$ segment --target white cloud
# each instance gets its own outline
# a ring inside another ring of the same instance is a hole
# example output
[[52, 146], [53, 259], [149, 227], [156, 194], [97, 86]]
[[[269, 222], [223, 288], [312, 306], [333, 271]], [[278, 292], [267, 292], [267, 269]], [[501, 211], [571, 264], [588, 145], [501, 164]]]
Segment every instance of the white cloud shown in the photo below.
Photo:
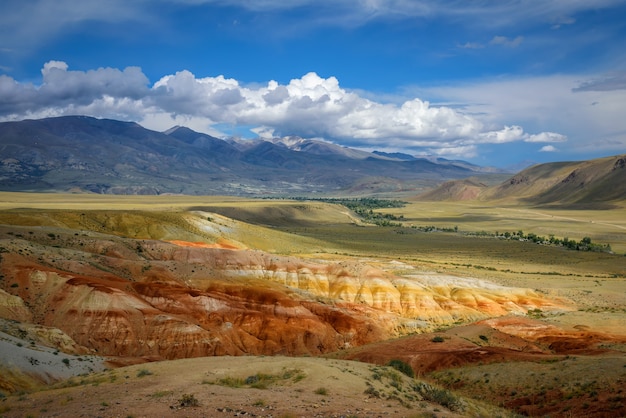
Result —
[[57, 61], [53, 60], [45, 63], [43, 68], [42, 68], [41, 72], [45, 79], [46, 76], [50, 74], [50, 72], [56, 69], [63, 71], [67, 71], [68, 67], [67, 63], [66, 63], [62, 61]]
[[557, 148], [551, 145], [548, 145], [544, 146], [538, 151], [543, 152], [557, 152], [558, 150]]
[[12, 119], [78, 114], [138, 121], [148, 128], [164, 130], [175, 124], [185, 125], [215, 135], [214, 125], [223, 124], [249, 126], [260, 135], [297, 135], [309, 138], [323, 138], [360, 147], [394, 148], [417, 152], [426, 150], [437, 155], [449, 155], [464, 151], [467, 157], [476, 153], [480, 144], [501, 144], [516, 141], [539, 142], [563, 142], [565, 135], [551, 132], [528, 133], [519, 125], [498, 125], [498, 117], [474, 116], [469, 112], [445, 106], [437, 106], [418, 98], [410, 98], [399, 104], [383, 103], [343, 89], [336, 77], [323, 78], [312, 72], [282, 85], [273, 80], [263, 85], [243, 86], [236, 80], [221, 76], [200, 78], [185, 70], [163, 77], [151, 86], [139, 67], [130, 67], [123, 70], [108, 68], [85, 71], [71, 71], [64, 61], [48, 61], [42, 70], [43, 80], [42, 85], [23, 84], [5, 76], [0, 76], [0, 118]]
[[510, 48], [515, 48], [517, 47], [523, 42], [524, 38], [523, 36], [517, 36], [516, 38], [512, 39], [509, 38], [504, 36], [494, 36], [490, 42], [491, 45], [499, 45]]
[[479, 136], [481, 137], [483, 143], [489, 143], [498, 144], [511, 142], [521, 140], [526, 137], [523, 130], [520, 126], [506, 126], [505, 128], [499, 131], [494, 131], [483, 133]]
[[[428, 97], [441, 103], [452, 103], [466, 114], [474, 115], [488, 126], [492, 124], [510, 126], [519, 124], [532, 134], [520, 136], [520, 140], [527, 142], [559, 143], [567, 139], [569, 152], [580, 154], [615, 152], [619, 153], [626, 149], [626, 118], [624, 118], [624, 103], [626, 103], [626, 90], [617, 88], [611, 89], [591, 88], [592, 83], [586, 80], [597, 80], [603, 78], [587, 75], [552, 75], [554, 76], [502, 78], [495, 80], [478, 80], [451, 85], [416, 89], [422, 97]], [[579, 89], [582, 85], [590, 88]], [[406, 94], [411, 95], [410, 89]]]
[[544, 132], [534, 135], [529, 135], [523, 140], [526, 142], [565, 142], [567, 139], [567, 137], [561, 134], [550, 132]]
[[481, 49], [485, 48], [485, 45], [475, 42], [465, 42], [467, 43], [458, 45], [459, 48], [466, 49]]

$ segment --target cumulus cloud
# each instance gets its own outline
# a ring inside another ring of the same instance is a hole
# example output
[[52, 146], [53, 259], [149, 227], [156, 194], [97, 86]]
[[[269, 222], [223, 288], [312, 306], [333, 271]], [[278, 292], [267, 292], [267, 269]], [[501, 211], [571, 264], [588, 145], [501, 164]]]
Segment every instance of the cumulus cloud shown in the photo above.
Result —
[[19, 117], [19, 115], [54, 114], [59, 111], [95, 106], [100, 102], [106, 107], [107, 105], [119, 108], [124, 106], [123, 102], [138, 100], [146, 96], [149, 90], [147, 78], [138, 67], [128, 67], [122, 71], [111, 68], [101, 68], [85, 72], [79, 71], [68, 71], [68, 66], [65, 62], [57, 61], [48, 61], [42, 69], [43, 83], [38, 86], [28, 83], [23, 84], [7, 76], [0, 76], [0, 115]]
[[538, 151], [543, 152], [557, 152], [558, 150], [557, 148], [551, 145], [548, 145], [544, 146]]
[[544, 132], [534, 135], [529, 135], [523, 139], [526, 142], [549, 142], [547, 143], [565, 142], [567, 139], [567, 137], [561, 134], [556, 133], [552, 132]]
[[7, 76], [0, 76], [0, 116], [3, 120], [69, 114], [81, 114], [138, 121], [150, 128], [167, 129], [166, 123], [189, 125], [206, 132], [221, 124], [250, 126], [259, 136], [296, 135], [309, 138], [322, 138], [355, 146], [427, 151], [441, 156], [463, 152], [465, 157], [474, 155], [479, 144], [501, 144], [516, 141], [539, 142], [563, 142], [566, 136], [553, 132], [528, 133], [519, 125], [497, 127], [467, 113], [445, 106], [437, 106], [418, 98], [412, 98], [398, 104], [382, 103], [341, 87], [336, 77], [325, 78], [311, 72], [284, 85], [271, 81], [263, 85], [243, 86], [237, 80], [221, 76], [201, 78], [186, 70], [164, 76], [152, 85], [138, 67], [129, 67], [123, 70], [107, 68], [85, 71], [72, 71], [63, 61], [49, 61], [43, 65], [41, 85], [21, 83]]

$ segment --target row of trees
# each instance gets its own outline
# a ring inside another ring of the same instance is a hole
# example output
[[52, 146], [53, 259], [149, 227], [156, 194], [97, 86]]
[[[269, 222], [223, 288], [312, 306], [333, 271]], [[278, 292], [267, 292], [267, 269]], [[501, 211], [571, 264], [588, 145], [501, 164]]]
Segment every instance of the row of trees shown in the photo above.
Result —
[[[407, 203], [403, 201], [373, 198], [292, 198], [296, 200], [314, 200], [343, 205], [357, 214], [365, 222], [385, 227], [403, 227], [404, 215], [397, 216], [389, 213], [374, 212], [376, 209], [404, 207]], [[567, 237], [560, 239], [551, 234], [547, 237], [531, 233], [526, 234], [521, 230], [513, 232], [495, 232], [495, 234], [484, 231], [476, 232], [466, 232], [467, 235], [486, 236], [494, 236], [501, 239], [505, 239], [534, 242], [538, 244], [560, 246], [573, 250], [581, 251], [612, 252], [610, 244], [599, 244], [593, 243], [590, 237], [584, 237], [580, 241], [572, 240]], [[451, 228], [430, 226], [412, 226], [411, 228], [426, 232], [459, 232], [458, 225]]]
[[571, 250], [584, 251], [607, 252], [611, 252], [611, 248], [609, 244], [599, 244], [593, 243], [590, 237], [585, 237], [578, 241], [570, 239], [567, 237], [560, 239], [551, 234], [547, 237], [538, 235], [534, 233], [525, 234], [522, 230], [515, 232], [508, 232], [501, 233], [496, 231], [495, 236], [499, 238], [510, 239], [522, 241], [528, 241], [544, 245], [549, 245], [562, 246]]

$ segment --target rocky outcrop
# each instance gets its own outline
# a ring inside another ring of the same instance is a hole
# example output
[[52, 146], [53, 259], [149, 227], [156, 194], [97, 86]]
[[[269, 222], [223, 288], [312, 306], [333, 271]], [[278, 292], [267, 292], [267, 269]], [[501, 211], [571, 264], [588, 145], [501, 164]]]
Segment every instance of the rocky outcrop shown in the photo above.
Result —
[[485, 282], [457, 277], [419, 274], [399, 276], [363, 263], [313, 261], [256, 251], [149, 240], [138, 240], [58, 229], [53, 234], [43, 229], [18, 232], [0, 228], [1, 274], [0, 312], [3, 317], [61, 330], [86, 351], [108, 356], [163, 358], [169, 359], [200, 356], [258, 354], [316, 355], [432, 328], [444, 324], [523, 312], [529, 309], [561, 309], [565, 308], [527, 289], [511, 289]]

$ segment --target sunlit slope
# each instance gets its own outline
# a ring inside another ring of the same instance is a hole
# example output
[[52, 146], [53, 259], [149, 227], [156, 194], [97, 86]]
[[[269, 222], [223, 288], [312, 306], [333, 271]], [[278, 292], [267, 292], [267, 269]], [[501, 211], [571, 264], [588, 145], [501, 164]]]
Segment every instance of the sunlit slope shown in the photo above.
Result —
[[501, 203], [510, 203], [521, 202], [527, 204], [589, 205], [597, 207], [610, 203], [614, 204], [626, 201], [626, 154], [587, 161], [546, 163], [533, 166], [520, 172], [497, 186], [487, 187], [472, 181], [464, 180], [450, 181], [431, 191], [419, 196], [419, 200], [439, 201], [466, 200], [497, 201]]
[[471, 179], [463, 179], [461, 180], [454, 180], [446, 182], [436, 188], [418, 196], [416, 200], [421, 201], [459, 201], [474, 200], [489, 187], [482, 182]]
[[[0, 212], [0, 224], [13, 225], [66, 228], [89, 231], [137, 239], [152, 239], [168, 241], [177, 240], [210, 244], [225, 244], [238, 248], [252, 248], [281, 253], [304, 252], [327, 250], [326, 245], [314, 239], [294, 235], [271, 228], [272, 225], [290, 224], [303, 226], [338, 223], [349, 224], [358, 221], [340, 206], [321, 203], [308, 203], [273, 201], [268, 202], [247, 200], [235, 201], [227, 203], [216, 203], [212, 206], [196, 206], [197, 200], [182, 201], [177, 208], [170, 210], [124, 210], [125, 207], [132, 207], [134, 202], [143, 199], [149, 201], [155, 197], [134, 198], [131, 202], [116, 203], [116, 197], [109, 205], [103, 197], [98, 205], [91, 205], [99, 209], [81, 210], [51, 210], [11, 209]], [[213, 210], [232, 215], [240, 221], [213, 212]], [[182, 209], [191, 205], [189, 212]], [[100, 209], [109, 206], [110, 210]]]
[[516, 197], [528, 202], [541, 204], [554, 203], [571, 204], [600, 203], [626, 199], [626, 155], [611, 157], [579, 162], [541, 164], [522, 171], [509, 180], [481, 195], [483, 199], [495, 199]]

